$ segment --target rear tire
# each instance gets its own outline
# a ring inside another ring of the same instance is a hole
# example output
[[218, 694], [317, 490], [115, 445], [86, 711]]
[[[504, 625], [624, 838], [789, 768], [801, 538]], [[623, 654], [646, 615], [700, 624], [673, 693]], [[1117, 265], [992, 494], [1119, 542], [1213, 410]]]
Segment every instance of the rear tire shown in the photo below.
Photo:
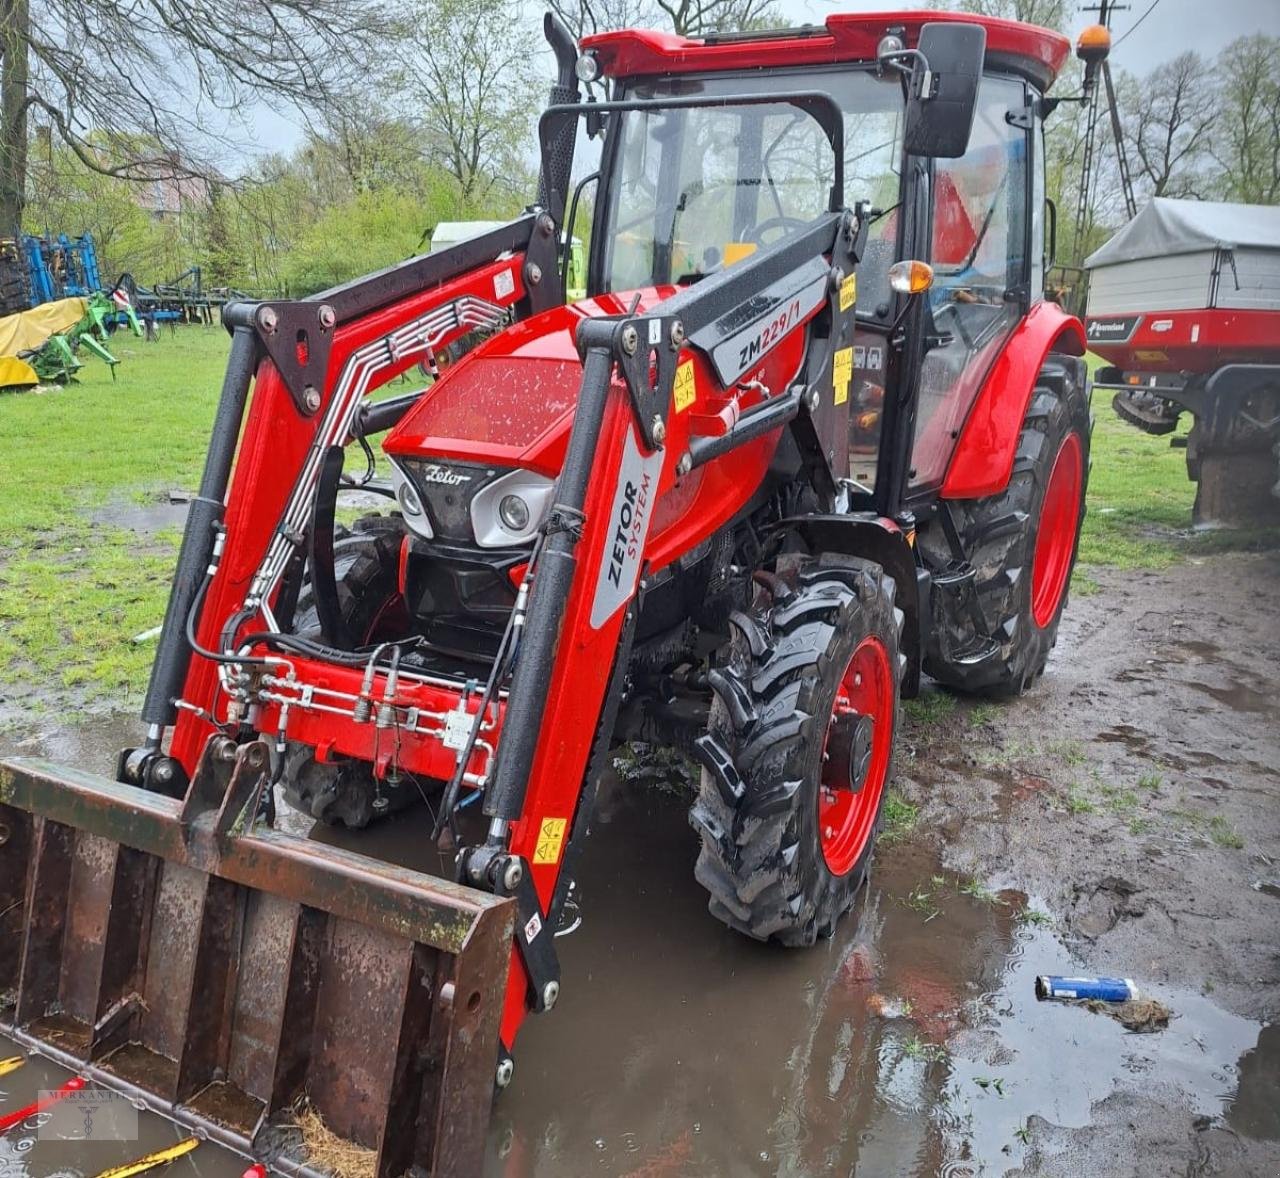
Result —
[[715, 694], [706, 735], [695, 744], [703, 768], [699, 796], [689, 816], [703, 843], [694, 874], [710, 894], [709, 909], [723, 923], [754, 938], [801, 947], [831, 933], [866, 878], [892, 762], [902, 668], [900, 637], [903, 613], [895, 607], [895, 584], [881, 567], [867, 560], [826, 555], [790, 559], [791, 566], [759, 576], [754, 607], [731, 615], [733, 633], [726, 665], [711, 674]]
[[[1083, 360], [1055, 354], [1042, 368], [1024, 419], [1009, 485], [1001, 492], [983, 499], [950, 501], [940, 506], [950, 510], [963, 550], [975, 571], [975, 595], [989, 634], [981, 634], [972, 613], [958, 596], [938, 588], [933, 595], [933, 623], [924, 667], [936, 681], [965, 692], [1010, 696], [1022, 693], [1042, 674], [1065, 607], [1085, 512], [1091, 430], [1087, 371]], [[918, 541], [930, 567], [945, 568], [953, 556], [939, 520], [922, 527]]]

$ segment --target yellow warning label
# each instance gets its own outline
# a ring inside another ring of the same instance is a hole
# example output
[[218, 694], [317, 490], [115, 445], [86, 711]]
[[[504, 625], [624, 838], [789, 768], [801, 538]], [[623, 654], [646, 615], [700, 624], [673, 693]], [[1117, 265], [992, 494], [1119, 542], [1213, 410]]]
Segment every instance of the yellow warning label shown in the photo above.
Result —
[[852, 379], [853, 367], [853, 348], [849, 347], [836, 351], [833, 360], [833, 369], [834, 405], [840, 405], [848, 401], [849, 385]]
[[842, 279], [839, 289], [839, 308], [841, 312], [847, 311], [856, 301], [856, 274], [852, 273]]
[[675, 409], [677, 413], [685, 411], [696, 400], [696, 390], [693, 361], [688, 360], [678, 366], [673, 385], [673, 396]]
[[555, 864], [559, 859], [567, 822], [565, 818], [547, 818], [542, 820], [533, 858], [534, 864]]

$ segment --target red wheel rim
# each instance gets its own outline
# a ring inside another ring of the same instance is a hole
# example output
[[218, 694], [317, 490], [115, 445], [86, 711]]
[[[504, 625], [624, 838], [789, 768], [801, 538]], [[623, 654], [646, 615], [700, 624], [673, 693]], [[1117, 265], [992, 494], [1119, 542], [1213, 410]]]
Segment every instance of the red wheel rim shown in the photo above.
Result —
[[1071, 431], [1064, 440], [1054, 461], [1043, 501], [1034, 554], [1031, 606], [1036, 627], [1045, 628], [1057, 614], [1066, 585], [1075, 546], [1080, 510], [1083, 464], [1082, 448], [1078, 435]]
[[879, 637], [865, 637], [855, 649], [838, 685], [826, 734], [818, 796], [818, 821], [821, 849], [828, 869], [835, 875], [846, 875], [860, 859], [871, 837], [887, 775], [893, 739], [894, 683], [888, 651]]

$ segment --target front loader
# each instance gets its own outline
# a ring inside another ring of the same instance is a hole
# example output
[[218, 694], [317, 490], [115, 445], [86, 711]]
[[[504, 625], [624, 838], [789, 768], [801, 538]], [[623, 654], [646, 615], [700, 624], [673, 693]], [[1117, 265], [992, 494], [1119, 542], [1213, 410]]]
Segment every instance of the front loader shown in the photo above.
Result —
[[[26, 759], [6, 762], [0, 788], [0, 1023], [18, 1039], [285, 1173], [309, 1169], [287, 1121], [307, 1101], [334, 1132], [377, 1151], [377, 1174], [477, 1172], [493, 1089], [513, 1082], [515, 1036], [528, 1013], [551, 1011], [563, 984], [556, 948], [599, 777], [616, 742], [640, 731], [688, 748], [703, 770], [689, 817], [701, 845], [694, 872], [717, 919], [750, 937], [803, 947], [831, 934], [866, 878], [891, 766], [900, 697], [916, 694], [923, 672], [962, 691], [1017, 695], [1043, 672], [1065, 602], [1083, 512], [1090, 428], [1081, 325], [1044, 300], [1043, 119], [1068, 43], [1045, 29], [938, 14], [831, 16], [824, 27], [696, 40], [633, 30], [574, 41], [549, 18], [559, 76], [540, 124], [540, 194], [522, 217], [478, 237], [304, 300], [228, 305], [231, 354], [198, 497], [193, 501], [143, 712], [145, 739], [121, 753], [114, 780]], [[306, 817], [359, 830], [375, 820], [409, 823], [453, 868], [441, 879], [283, 830], [279, 800]], [[565, 301], [566, 250], [586, 184], [597, 181], [585, 299]], [[386, 496], [388, 508], [343, 525], [337, 503], [352, 487]], [[603, 139], [599, 173], [572, 183], [581, 130]], [[432, 383], [407, 394], [374, 395], [420, 365]], [[391, 479], [377, 480], [371, 440], [378, 439]]]

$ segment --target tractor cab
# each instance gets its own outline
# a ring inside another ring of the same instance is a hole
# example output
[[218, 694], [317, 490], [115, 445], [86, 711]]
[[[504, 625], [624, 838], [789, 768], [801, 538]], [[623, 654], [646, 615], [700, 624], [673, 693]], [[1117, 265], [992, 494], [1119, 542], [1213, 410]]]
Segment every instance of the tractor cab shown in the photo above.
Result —
[[[577, 74], [605, 86], [613, 102], [690, 103], [674, 108], [620, 110], [610, 116], [604, 140], [589, 267], [589, 292], [624, 292], [661, 284], [690, 285], [798, 232], [830, 206], [839, 175], [844, 206], [869, 208], [869, 236], [856, 278], [857, 329], [849, 397], [849, 475], [862, 497], [883, 512], [937, 492], [977, 393], [1014, 329], [1043, 295], [1045, 205], [1041, 99], [1068, 55], [1068, 42], [1058, 34], [1009, 21], [919, 13], [830, 17], [822, 27], [691, 39], [650, 31], [625, 31], [586, 38]], [[932, 78], [949, 66], [953, 80], [974, 68], [966, 102], [950, 104], [950, 142], [918, 133], [911, 110], [921, 79], [913, 71], [923, 38]], [[829, 95], [842, 116], [842, 160], [817, 119], [788, 100], [799, 93]], [[932, 268], [931, 284], [916, 309], [911, 304], [929, 271], [898, 275], [894, 265], [920, 260]], [[733, 95], [772, 95], [777, 104], [729, 105]], [[885, 453], [890, 429], [906, 432], [901, 454]]]

